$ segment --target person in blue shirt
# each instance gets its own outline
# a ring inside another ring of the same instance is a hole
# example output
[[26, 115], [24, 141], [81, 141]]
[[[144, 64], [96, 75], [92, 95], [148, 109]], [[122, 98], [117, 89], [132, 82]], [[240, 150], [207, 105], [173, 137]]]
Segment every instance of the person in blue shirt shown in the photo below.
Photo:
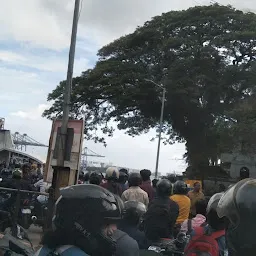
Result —
[[42, 240], [43, 247], [34, 255], [39, 256], [47, 256], [51, 255], [68, 256], [110, 256], [114, 255], [119, 256], [139, 256], [139, 248], [137, 242], [130, 237], [125, 233], [117, 229], [117, 222], [121, 219], [123, 208], [123, 203], [121, 199], [107, 190], [99, 186], [90, 184], [88, 185], [83, 184], [81, 185], [76, 185], [61, 189], [59, 198], [56, 203], [55, 215], [53, 218], [53, 231], [46, 233]]

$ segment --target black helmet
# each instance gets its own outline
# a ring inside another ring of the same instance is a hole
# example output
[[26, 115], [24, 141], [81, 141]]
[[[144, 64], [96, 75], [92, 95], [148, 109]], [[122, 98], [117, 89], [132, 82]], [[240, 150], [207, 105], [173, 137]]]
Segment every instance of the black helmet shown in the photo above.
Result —
[[83, 180], [87, 182], [89, 181], [90, 174], [88, 173], [90, 172], [85, 172], [83, 176]]
[[167, 178], [171, 183], [175, 183], [177, 180], [176, 174], [171, 174], [170, 175], [169, 174]]
[[226, 228], [226, 236], [228, 247], [235, 252], [234, 255], [245, 255], [250, 256], [255, 255], [256, 247], [256, 242], [255, 238], [256, 232], [256, 224], [255, 220], [256, 212], [256, 179], [244, 179], [239, 182], [227, 190], [220, 200], [218, 204], [217, 210], [219, 217], [226, 217], [228, 221]]
[[173, 190], [174, 194], [179, 194], [186, 195], [188, 192], [187, 184], [183, 181], [179, 181], [181, 180], [177, 181], [174, 183]]
[[103, 229], [105, 225], [114, 223], [122, 217], [123, 205], [122, 200], [100, 186], [92, 185], [75, 185], [60, 190], [60, 196], [56, 203], [56, 212], [53, 219], [53, 223], [56, 229], [66, 233], [75, 238], [76, 245], [90, 255], [101, 255], [105, 252], [111, 252], [112, 253], [115, 248], [115, 241], [103, 233]]
[[141, 185], [142, 181], [141, 176], [139, 173], [131, 173], [129, 176], [128, 180], [129, 186], [137, 186]]
[[121, 183], [125, 184], [128, 179], [128, 171], [125, 169], [120, 169], [119, 172], [119, 177], [118, 182]]
[[219, 217], [217, 213], [217, 206], [220, 200], [224, 193], [217, 193], [211, 197], [208, 203], [206, 210], [206, 215], [208, 224], [214, 229], [219, 230], [223, 230], [225, 227], [225, 218], [219, 218]]
[[12, 173], [12, 178], [15, 179], [21, 179], [22, 177], [22, 171], [19, 169], [15, 169]]
[[134, 225], [138, 225], [142, 217], [146, 212], [146, 207], [143, 203], [136, 201], [126, 201], [124, 204], [124, 220], [128, 222], [129, 224]]
[[157, 191], [157, 195], [161, 197], [170, 196], [172, 192], [172, 186], [171, 182], [167, 179], [160, 179], [162, 180], [158, 181], [156, 191]]
[[97, 174], [99, 173], [94, 172], [90, 174], [89, 181], [90, 184], [100, 185], [101, 181], [102, 180], [101, 175]]
[[143, 181], [145, 181], [149, 180], [151, 175], [151, 171], [147, 169], [144, 169], [140, 171], [140, 175], [141, 175]]
[[123, 168], [122, 167], [119, 171], [119, 174], [125, 176], [129, 177], [128, 176], [128, 170]]

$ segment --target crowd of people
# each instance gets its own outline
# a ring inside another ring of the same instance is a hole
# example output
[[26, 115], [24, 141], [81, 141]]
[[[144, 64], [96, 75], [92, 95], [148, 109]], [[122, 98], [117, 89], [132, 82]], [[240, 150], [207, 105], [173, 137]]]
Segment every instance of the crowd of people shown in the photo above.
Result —
[[[37, 191], [43, 193], [47, 190], [49, 186], [44, 180], [43, 176], [44, 170], [44, 166], [38, 163], [39, 164], [24, 162], [26, 163], [20, 164], [15, 164], [15, 166], [11, 169], [3, 168], [0, 173], [1, 177], [0, 187], [25, 190], [32, 191]], [[47, 196], [43, 195], [38, 195], [37, 199], [40, 203], [44, 203], [48, 200]], [[22, 193], [22, 198], [25, 198], [28, 194]]]
[[206, 255], [226, 256], [255, 255], [256, 243], [253, 238], [254, 230], [254, 224], [253, 220], [255, 200], [253, 195], [256, 191], [256, 179], [245, 179], [229, 188], [225, 193], [218, 193], [211, 197], [208, 202], [205, 198], [200, 183], [196, 182], [193, 189], [189, 191], [184, 181], [176, 180], [174, 176], [150, 181], [151, 171], [143, 170], [139, 173], [129, 173], [125, 170], [119, 170], [113, 166], [106, 170], [106, 176], [95, 173], [81, 177], [80, 183], [87, 185], [76, 185], [62, 189], [60, 197], [56, 204], [55, 215], [53, 219], [54, 230], [45, 234], [42, 241], [43, 247], [37, 252], [37, 256], [45, 256], [51, 254], [64, 256], [75, 255], [81, 256], [92, 255], [158, 255], [162, 253], [161, 248], [167, 248], [175, 238], [183, 237], [185, 242], [182, 253], [187, 256]]
[[[177, 248], [186, 256], [206, 255], [211, 256], [227, 256], [254, 255], [256, 244], [253, 238], [254, 230], [254, 208], [255, 202], [254, 195], [256, 191], [256, 179], [245, 179], [230, 187], [224, 192], [214, 194], [208, 201], [205, 197], [200, 183], [195, 181], [193, 189], [189, 189], [186, 183], [182, 180], [177, 180], [175, 175], [151, 180], [151, 172], [145, 169], [137, 173], [130, 173], [125, 169], [119, 170], [115, 167], [109, 167], [104, 175], [96, 172], [79, 176], [79, 184], [62, 189], [60, 197], [56, 203], [55, 214], [53, 220], [53, 229], [44, 235], [42, 241], [42, 248], [35, 254], [39, 256], [55, 255], [66, 256], [73, 255], [77, 256], [112, 255], [120, 256], [145, 255], [159, 255], [177, 240], [181, 244], [179, 238], [183, 238], [183, 245]], [[2, 179], [1, 186], [14, 188], [18, 184], [25, 190], [46, 190], [41, 166], [24, 164], [21, 169], [13, 170], [12, 177]], [[39, 201], [47, 200], [44, 196]]]

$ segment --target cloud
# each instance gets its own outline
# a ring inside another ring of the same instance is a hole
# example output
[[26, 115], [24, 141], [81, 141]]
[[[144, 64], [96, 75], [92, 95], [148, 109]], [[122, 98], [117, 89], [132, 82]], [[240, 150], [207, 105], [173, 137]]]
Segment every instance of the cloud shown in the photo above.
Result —
[[[110, 0], [106, 1], [100, 0], [84, 0], [83, 3], [79, 23], [79, 29], [78, 33], [82, 36], [85, 35], [95, 39], [99, 45], [103, 45], [125, 34], [132, 32], [139, 25], [143, 25], [144, 22], [151, 19], [151, 17], [156, 16], [168, 11], [185, 9], [197, 5], [207, 5], [215, 1], [207, 0], [185, 0], [181, 1], [159, 0], [160, 1], [152, 0], [132, 0], [128, 1], [120, 0]], [[60, 20], [62, 24], [67, 22], [73, 14], [74, 1], [66, 0], [59, 1], [49, 0], [41, 0], [41, 5], [46, 9], [50, 10], [55, 13], [56, 17]], [[226, 5], [230, 4], [238, 8], [248, 10], [255, 10], [256, 4], [251, 0], [242, 1], [238, 0], [219, 0], [218, 3]]]
[[[30, 68], [40, 70], [38, 71], [55, 72], [59, 72], [63, 73], [66, 72], [67, 68], [68, 59], [68, 55], [62, 54], [60, 55], [62, 56], [50, 56], [46, 58], [44, 55], [38, 55], [26, 54], [22, 55], [18, 53], [11, 51], [0, 51], [0, 60], [3, 63], [17, 65]], [[90, 60], [81, 56], [76, 58], [74, 66], [75, 72], [78, 75], [84, 70], [88, 69]]]
[[[74, 0], [63, 0], [59, 1], [53, 0], [27, 0], [25, 5], [24, 1], [14, 0], [10, 0], [1, 2], [0, 14], [3, 21], [0, 25], [0, 39], [5, 41], [9, 40], [13, 40], [26, 43], [34, 47], [42, 47], [59, 51], [65, 49], [69, 46], [73, 12]], [[96, 46], [101, 46], [123, 35], [131, 32], [139, 25], [141, 25], [152, 17], [168, 11], [185, 9], [195, 5], [209, 4], [211, 0], [187, 0], [179, 1], [161, 0], [157, 1], [153, 0], [132, 0], [128, 1], [120, 0], [110, 0], [106, 1], [100, 0], [84, 0], [80, 16], [78, 32], [79, 36], [85, 39], [94, 39]], [[219, 0], [219, 4], [230, 4], [242, 9], [249, 10], [255, 10], [255, 2], [252, 0], [239, 1], [241, 0]]]
[[9, 51], [0, 51], [0, 61], [8, 62], [12, 63], [14, 62], [16, 63], [21, 61], [25, 61], [26, 59], [25, 57], [19, 54], [14, 53]]
[[45, 104], [40, 104], [34, 109], [32, 109], [28, 111], [22, 111], [20, 110], [16, 112], [11, 112], [10, 115], [13, 116], [18, 117], [24, 119], [35, 120], [33, 121], [40, 119], [41, 115], [42, 115], [43, 111], [49, 107], [49, 105]]
[[46, 12], [41, 8], [40, 1], [30, 0], [21, 1], [17, 0], [10, 0], [1, 2], [0, 15], [4, 21], [0, 25], [0, 38], [3, 40], [12, 40], [24, 42], [29, 42], [35, 46], [39, 47], [43, 46], [52, 49], [59, 50], [67, 47], [69, 43], [70, 31], [70, 26], [66, 27], [62, 27], [55, 15], [51, 11]]

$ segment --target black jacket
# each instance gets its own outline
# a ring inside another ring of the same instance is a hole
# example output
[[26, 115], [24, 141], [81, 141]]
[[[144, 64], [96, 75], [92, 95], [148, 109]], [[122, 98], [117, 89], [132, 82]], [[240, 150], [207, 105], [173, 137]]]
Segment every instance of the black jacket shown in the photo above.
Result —
[[146, 238], [145, 233], [141, 231], [136, 227], [138, 226], [133, 226], [128, 224], [123, 221], [118, 225], [118, 227], [119, 229], [126, 233], [138, 243], [139, 247], [139, 249], [146, 249], [148, 248], [148, 244]]
[[[179, 207], [177, 203], [172, 200], [168, 197], [156, 197], [149, 205], [148, 210], [145, 216], [144, 227], [147, 239], [173, 238], [173, 229], [179, 214]], [[162, 234], [162, 236], [157, 238], [157, 234]]]

